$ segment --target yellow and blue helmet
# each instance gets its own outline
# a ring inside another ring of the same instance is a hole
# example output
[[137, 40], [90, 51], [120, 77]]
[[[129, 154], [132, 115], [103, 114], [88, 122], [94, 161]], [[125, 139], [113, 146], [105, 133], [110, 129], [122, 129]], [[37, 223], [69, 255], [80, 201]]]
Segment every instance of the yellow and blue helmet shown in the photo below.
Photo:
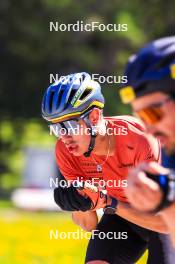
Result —
[[58, 123], [67, 120], [73, 119], [79, 117], [90, 110], [95, 107], [102, 109], [104, 106], [104, 98], [101, 92], [101, 88], [99, 83], [92, 80], [90, 75], [86, 72], [77, 73], [68, 75], [60, 78], [57, 82], [49, 86], [46, 91], [43, 98], [42, 105], [42, 114], [43, 118], [52, 123]]

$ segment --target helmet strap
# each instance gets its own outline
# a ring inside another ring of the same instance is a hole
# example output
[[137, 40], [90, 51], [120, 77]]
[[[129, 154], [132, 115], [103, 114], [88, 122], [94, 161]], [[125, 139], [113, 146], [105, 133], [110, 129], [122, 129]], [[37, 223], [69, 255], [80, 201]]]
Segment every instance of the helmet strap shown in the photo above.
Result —
[[88, 117], [86, 117], [85, 116], [84, 121], [86, 124], [87, 128], [89, 128], [91, 137], [90, 139], [89, 148], [88, 146], [88, 151], [83, 154], [85, 157], [89, 157], [91, 153], [94, 148], [95, 144], [95, 139], [97, 135], [97, 133], [93, 128], [93, 127], [90, 122]]

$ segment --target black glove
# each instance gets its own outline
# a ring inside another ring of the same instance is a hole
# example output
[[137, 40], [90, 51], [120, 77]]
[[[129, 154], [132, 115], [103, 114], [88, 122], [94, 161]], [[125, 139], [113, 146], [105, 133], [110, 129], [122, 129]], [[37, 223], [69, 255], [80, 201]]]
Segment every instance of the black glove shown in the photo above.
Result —
[[86, 198], [79, 194], [75, 187], [71, 186], [67, 188], [59, 187], [55, 189], [54, 190], [54, 199], [56, 203], [62, 210], [69, 211], [87, 211], [91, 209], [92, 205], [91, 199], [88, 197]]

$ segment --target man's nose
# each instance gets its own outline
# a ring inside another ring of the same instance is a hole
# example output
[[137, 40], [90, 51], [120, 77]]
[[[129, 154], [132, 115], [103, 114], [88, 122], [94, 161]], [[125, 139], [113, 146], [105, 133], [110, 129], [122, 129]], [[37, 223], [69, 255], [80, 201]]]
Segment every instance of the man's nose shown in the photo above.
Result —
[[67, 134], [63, 134], [65, 135], [61, 135], [60, 138], [63, 142], [63, 143], [67, 142], [67, 141], [72, 139], [72, 136]]

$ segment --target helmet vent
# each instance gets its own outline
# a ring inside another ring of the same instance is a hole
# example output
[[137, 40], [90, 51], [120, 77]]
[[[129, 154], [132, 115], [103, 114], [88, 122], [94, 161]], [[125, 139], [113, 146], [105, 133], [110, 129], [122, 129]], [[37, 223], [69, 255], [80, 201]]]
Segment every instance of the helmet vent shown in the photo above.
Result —
[[81, 78], [81, 82], [83, 82], [85, 80], [86, 76], [84, 73]]
[[82, 94], [79, 99], [79, 100], [83, 100], [90, 94], [92, 90], [90, 90], [86, 89]]
[[162, 59], [162, 61], [155, 66], [157, 66], [156, 69], [158, 69], [158, 68], [166, 66], [172, 63], [173, 61], [174, 58], [175, 60], [175, 53], [172, 57], [172, 54], [171, 54], [164, 59]]
[[63, 91], [64, 93], [63, 88], [58, 95], [57, 102], [57, 107], [59, 107], [59, 104], [61, 100], [63, 93]]
[[51, 112], [52, 111], [53, 99], [54, 95], [54, 91], [52, 91], [50, 92], [49, 105], [49, 111]]
[[74, 89], [72, 89], [69, 96], [67, 103], [68, 105], [70, 103], [76, 92], [76, 90]]

